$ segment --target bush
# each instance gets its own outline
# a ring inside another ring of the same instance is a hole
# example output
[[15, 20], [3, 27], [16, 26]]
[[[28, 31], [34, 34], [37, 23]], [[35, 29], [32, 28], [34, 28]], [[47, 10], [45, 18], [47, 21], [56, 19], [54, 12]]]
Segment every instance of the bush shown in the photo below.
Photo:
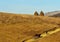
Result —
[[44, 16], [44, 14], [42, 10], [40, 13], [40, 16]]
[[34, 15], [37, 16], [39, 15], [37, 11], [35, 11]]

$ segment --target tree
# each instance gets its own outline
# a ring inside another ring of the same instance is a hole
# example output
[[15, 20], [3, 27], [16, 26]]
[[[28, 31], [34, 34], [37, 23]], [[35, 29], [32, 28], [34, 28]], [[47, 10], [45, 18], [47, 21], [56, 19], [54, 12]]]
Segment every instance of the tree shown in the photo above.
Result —
[[40, 13], [40, 16], [44, 16], [44, 14], [42, 10]]
[[37, 16], [39, 15], [37, 11], [35, 11], [34, 15]]

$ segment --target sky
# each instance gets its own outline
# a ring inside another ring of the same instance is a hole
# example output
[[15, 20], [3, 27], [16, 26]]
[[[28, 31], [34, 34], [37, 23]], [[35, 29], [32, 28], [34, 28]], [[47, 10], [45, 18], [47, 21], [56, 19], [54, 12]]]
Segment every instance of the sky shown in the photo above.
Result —
[[41, 9], [44, 13], [54, 11], [59, 11], [60, 9], [60, 0], [0, 0], [0, 12], [7, 12], [12, 13], [16, 13], [29, 14], [33, 14], [36, 10], [39, 14], [40, 13]]

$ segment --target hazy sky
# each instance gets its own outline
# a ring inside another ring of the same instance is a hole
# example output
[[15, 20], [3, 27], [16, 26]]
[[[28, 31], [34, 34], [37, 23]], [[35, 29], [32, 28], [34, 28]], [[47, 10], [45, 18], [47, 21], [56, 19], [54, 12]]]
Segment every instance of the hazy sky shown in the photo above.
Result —
[[18, 13], [26, 13], [29, 14], [27, 13], [32, 14], [35, 12], [33, 11], [37, 11], [40, 12], [41, 10], [45, 12], [53, 11], [57, 10], [55, 11], [60, 10], [60, 0], [0, 0], [0, 12], [5, 12]]

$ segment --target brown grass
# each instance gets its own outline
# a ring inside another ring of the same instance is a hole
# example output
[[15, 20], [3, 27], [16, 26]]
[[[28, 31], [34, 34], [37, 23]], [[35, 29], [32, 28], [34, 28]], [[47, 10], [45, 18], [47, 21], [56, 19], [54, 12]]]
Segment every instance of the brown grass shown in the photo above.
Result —
[[38, 41], [36, 42], [60, 42], [60, 32], [56, 32], [58, 33], [55, 33], [44, 38], [36, 40]]
[[47, 16], [43, 17], [45, 16], [39, 16], [25, 15], [21, 15], [17, 14], [19, 15], [7, 13], [0, 13], [0, 42], [21, 42], [25, 39], [30, 38], [36, 34], [38, 33], [42, 33], [42, 32], [55, 27], [59, 27], [58, 23], [59, 25], [60, 23], [60, 18], [46, 17]]

